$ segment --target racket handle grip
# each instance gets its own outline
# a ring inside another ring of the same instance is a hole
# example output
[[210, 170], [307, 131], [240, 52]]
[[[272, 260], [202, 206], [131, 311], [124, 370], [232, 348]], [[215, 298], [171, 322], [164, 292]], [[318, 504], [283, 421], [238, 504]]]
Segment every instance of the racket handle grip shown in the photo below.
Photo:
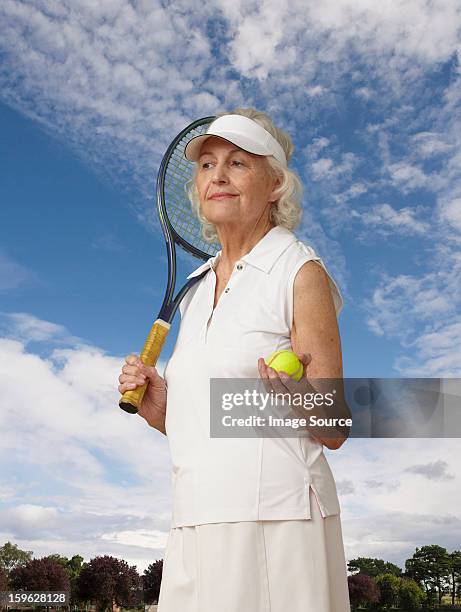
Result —
[[[146, 340], [140, 356], [141, 361], [147, 366], [155, 366], [161, 352], [170, 329], [170, 324], [158, 318], [154, 323]], [[131, 414], [137, 413], [148, 385], [150, 381], [146, 381], [144, 385], [140, 386], [133, 390], [126, 391], [121, 397], [119, 401], [119, 407], [127, 412]]]

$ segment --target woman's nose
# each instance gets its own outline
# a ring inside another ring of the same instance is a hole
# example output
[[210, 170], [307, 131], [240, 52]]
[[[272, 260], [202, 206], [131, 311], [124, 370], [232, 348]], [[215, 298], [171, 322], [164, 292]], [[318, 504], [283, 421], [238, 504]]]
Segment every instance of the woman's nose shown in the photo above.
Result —
[[224, 165], [218, 164], [216, 164], [213, 171], [212, 176], [213, 183], [214, 182], [220, 182], [218, 183], [227, 182], [228, 178], [226, 170]]

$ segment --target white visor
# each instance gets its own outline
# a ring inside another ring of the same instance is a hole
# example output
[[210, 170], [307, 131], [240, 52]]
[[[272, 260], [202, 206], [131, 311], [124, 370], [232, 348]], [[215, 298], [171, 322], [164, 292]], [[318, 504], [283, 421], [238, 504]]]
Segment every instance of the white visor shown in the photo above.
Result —
[[189, 161], [198, 161], [202, 144], [211, 136], [217, 136], [229, 141], [244, 150], [255, 154], [267, 156], [274, 156], [282, 165], [287, 166], [287, 160], [283, 149], [276, 139], [266, 130], [256, 122], [242, 115], [225, 115], [214, 120], [210, 125], [205, 134], [192, 138], [185, 147], [184, 154]]

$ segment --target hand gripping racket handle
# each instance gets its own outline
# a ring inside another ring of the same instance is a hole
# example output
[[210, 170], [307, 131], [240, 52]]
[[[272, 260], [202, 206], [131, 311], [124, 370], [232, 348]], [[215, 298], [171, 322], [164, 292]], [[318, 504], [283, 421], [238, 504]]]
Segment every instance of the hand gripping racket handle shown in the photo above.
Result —
[[[147, 366], [155, 366], [164, 344], [170, 329], [170, 324], [158, 318], [153, 325], [140, 355], [141, 361]], [[137, 413], [150, 380], [147, 380], [145, 384], [134, 389], [125, 392], [119, 401], [120, 408], [132, 414]]]

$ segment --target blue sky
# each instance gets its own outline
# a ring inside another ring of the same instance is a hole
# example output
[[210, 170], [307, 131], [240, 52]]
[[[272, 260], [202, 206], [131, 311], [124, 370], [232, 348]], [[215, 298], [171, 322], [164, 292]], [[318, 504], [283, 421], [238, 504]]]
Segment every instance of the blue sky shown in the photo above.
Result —
[[[154, 212], [155, 178], [163, 151], [177, 132], [194, 119], [240, 106], [263, 109], [292, 136], [296, 148], [292, 163], [305, 184], [304, 213], [297, 235], [317, 250], [342, 290], [345, 302], [340, 321], [345, 377], [461, 377], [460, 263], [461, 259], [460, 50], [461, 11], [456, 1], [392, 0], [381, 7], [370, 0], [339, 0], [292, 2], [289, 9], [276, 2], [175, 2], [173, 7], [157, 2], [37, 0], [26, 3], [8, 0], [0, 7], [0, 202], [2, 214], [0, 253], [0, 351], [2, 366], [0, 541], [10, 539], [38, 554], [116, 554], [141, 567], [162, 556], [170, 519], [169, 459], [167, 440], [139, 419], [117, 410], [117, 378], [125, 354], [139, 351], [162, 301], [166, 274], [164, 243]], [[340, 492], [347, 557], [374, 555], [398, 563], [425, 542], [460, 547], [459, 480], [459, 440], [350, 440], [337, 452], [327, 452]], [[178, 260], [182, 277], [201, 263], [185, 255]], [[159, 369], [170, 355], [177, 328], [174, 324]]]

